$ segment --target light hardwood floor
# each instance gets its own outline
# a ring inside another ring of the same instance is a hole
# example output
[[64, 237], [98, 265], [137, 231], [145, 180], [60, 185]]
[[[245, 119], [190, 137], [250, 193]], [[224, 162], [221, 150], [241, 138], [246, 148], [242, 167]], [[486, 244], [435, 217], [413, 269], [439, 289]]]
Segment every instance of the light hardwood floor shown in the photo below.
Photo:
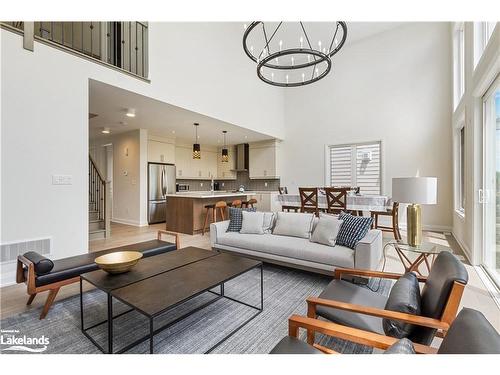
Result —
[[[486, 288], [474, 267], [466, 264], [469, 275], [469, 282], [465, 290], [462, 300], [461, 305], [482, 311], [488, 319], [500, 333], [500, 310], [493, 298]], [[119, 224], [113, 224], [111, 237], [107, 239], [91, 241], [89, 245], [90, 252], [148, 240], [155, 238], [158, 230], [164, 228], [164, 223], [141, 228]], [[45, 301], [46, 293], [37, 296], [31, 306], [26, 305], [27, 298], [25, 284], [19, 284], [6, 287], [0, 289], [1, 305], [0, 314], [2, 319], [22, 312], [40, 308]], [[462, 254], [459, 246], [453, 237], [436, 232], [424, 232], [425, 240], [451, 247], [455, 253]], [[193, 246], [210, 249], [209, 234], [192, 236], [181, 234], [181, 247]], [[403, 268], [399, 259], [393, 249], [389, 248], [386, 259], [385, 271], [394, 272], [402, 272]], [[62, 288], [57, 296], [56, 301], [76, 294], [80, 291], [77, 283]], [[389, 234], [384, 233], [384, 242], [392, 239]], [[87, 285], [86, 289], [91, 289]]]

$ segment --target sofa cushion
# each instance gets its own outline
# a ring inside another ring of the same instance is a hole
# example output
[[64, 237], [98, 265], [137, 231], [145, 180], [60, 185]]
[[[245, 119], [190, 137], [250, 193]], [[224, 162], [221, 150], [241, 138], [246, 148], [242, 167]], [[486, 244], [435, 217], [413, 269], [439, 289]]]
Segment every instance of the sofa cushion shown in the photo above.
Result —
[[365, 217], [353, 216], [342, 212], [339, 216], [339, 220], [342, 220], [342, 224], [339, 231], [336, 242], [337, 244], [345, 246], [354, 249], [359, 241], [366, 235], [370, 228], [373, 220], [371, 217]]
[[238, 232], [241, 230], [243, 217], [242, 216], [242, 211], [244, 210], [250, 212], [254, 212], [257, 210], [254, 208], [240, 208], [230, 207], [228, 208], [229, 212], [229, 218], [230, 220], [229, 225], [227, 229], [228, 232]]
[[94, 252], [84, 254], [66, 258], [54, 260], [54, 267], [50, 273], [36, 277], [36, 286], [41, 286], [78, 276], [84, 273], [93, 271], [99, 269], [94, 262], [95, 258], [102, 255], [118, 251], [141, 251], [144, 257], [152, 256], [170, 251], [176, 250], [176, 244], [159, 240], [151, 240], [130, 245]]
[[305, 238], [309, 239], [312, 229], [314, 214], [306, 213], [296, 213], [278, 212], [275, 226], [273, 232], [274, 235], [289, 236], [294, 237]]
[[335, 217], [328, 215], [320, 214], [320, 218], [313, 231], [311, 237], [310, 241], [315, 242], [329, 246], [333, 247], [336, 243], [336, 240], [342, 221]]
[[240, 233], [249, 234], [264, 234], [263, 226], [264, 222], [264, 213], [260, 212], [250, 212], [242, 211], [242, 216], [243, 218]]
[[[366, 288], [361, 287], [346, 281], [334, 279], [330, 283], [319, 296], [319, 298], [349, 303], [383, 309], [388, 299], [381, 294], [373, 292]], [[381, 318], [376, 317], [364, 314], [360, 314], [342, 310], [321, 306], [317, 306], [316, 313], [320, 316], [333, 322], [347, 326], [381, 334], [384, 334]]]
[[[420, 315], [421, 309], [421, 300], [418, 280], [415, 274], [411, 272], [407, 272], [396, 281], [391, 290], [385, 308], [387, 310], [395, 311], [415, 315]], [[414, 327], [413, 325], [397, 320], [383, 319], [383, 324], [384, 332], [389, 336], [400, 338], [408, 337], [412, 331]]]
[[324, 354], [324, 353], [312, 346], [303, 341], [291, 336], [286, 336], [271, 350], [269, 354]]
[[54, 268], [54, 263], [49, 259], [38, 253], [33, 251], [30, 251], [23, 254], [24, 257], [32, 262], [34, 266], [34, 270], [37, 275], [43, 275], [48, 273]]
[[234, 248], [240, 248], [265, 253], [330, 265], [340, 267], [352, 268], [354, 265], [354, 250], [341, 246], [337, 246], [333, 249], [327, 246], [309, 241], [308, 239], [270, 234], [259, 235], [251, 234], [243, 234], [231, 232], [226, 232], [217, 235], [217, 244]]

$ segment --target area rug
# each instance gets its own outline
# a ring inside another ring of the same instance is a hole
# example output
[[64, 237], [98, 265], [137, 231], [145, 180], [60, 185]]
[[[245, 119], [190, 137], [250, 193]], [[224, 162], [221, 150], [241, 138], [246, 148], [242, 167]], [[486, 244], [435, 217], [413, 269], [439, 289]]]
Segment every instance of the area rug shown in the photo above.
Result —
[[[212, 353], [223, 354], [268, 353], [288, 332], [288, 318], [293, 314], [306, 315], [306, 298], [310, 296], [318, 296], [332, 279], [326, 276], [265, 264], [264, 269], [264, 310], [256, 317], [215, 349]], [[161, 354], [180, 354], [203, 353], [253, 315], [255, 310], [226, 299], [220, 299], [154, 336], [154, 352]], [[80, 330], [80, 297], [76, 295], [55, 303], [45, 320], [39, 320], [39, 309], [27, 312], [0, 321], [3, 336], [13, 331], [17, 337], [22, 336], [33, 338], [44, 337], [48, 342], [43, 353], [66, 353], [79, 354], [100, 352]], [[118, 350], [149, 333], [148, 319], [138, 313], [130, 312], [114, 320], [114, 347]], [[225, 284], [225, 294], [253, 305], [260, 305], [260, 270], [253, 270]], [[84, 293], [85, 319], [86, 328], [106, 318], [106, 295], [97, 289]], [[192, 300], [177, 307], [155, 320], [155, 329], [162, 326], [215, 297], [213, 293], [205, 293]], [[342, 353], [372, 353], [371, 348], [341, 340], [318, 336], [319, 343]], [[371, 279], [367, 287], [387, 296], [392, 283], [387, 280]], [[103, 346], [106, 346], [107, 334], [106, 323], [89, 331], [92, 337]], [[126, 353], [149, 353], [149, 342], [146, 341], [131, 349]], [[114, 314], [127, 310], [123, 304], [115, 301]], [[2, 353], [25, 353], [25, 351], [5, 350], [9, 345], [2, 345]], [[305, 332], [301, 332], [301, 337], [305, 338]]]

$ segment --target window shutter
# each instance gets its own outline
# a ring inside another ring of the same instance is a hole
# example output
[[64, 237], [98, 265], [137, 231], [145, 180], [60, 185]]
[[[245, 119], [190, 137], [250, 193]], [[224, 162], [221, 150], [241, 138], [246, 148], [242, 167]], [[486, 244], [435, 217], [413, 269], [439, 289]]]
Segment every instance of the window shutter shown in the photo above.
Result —
[[330, 147], [330, 178], [331, 186], [352, 186], [352, 146], [341, 146], [337, 147]]
[[380, 143], [375, 143], [371, 144], [362, 144], [356, 146], [356, 186], [360, 187], [360, 193], [368, 195], [379, 195], [381, 188], [380, 177], [380, 167], [381, 163], [380, 152]]

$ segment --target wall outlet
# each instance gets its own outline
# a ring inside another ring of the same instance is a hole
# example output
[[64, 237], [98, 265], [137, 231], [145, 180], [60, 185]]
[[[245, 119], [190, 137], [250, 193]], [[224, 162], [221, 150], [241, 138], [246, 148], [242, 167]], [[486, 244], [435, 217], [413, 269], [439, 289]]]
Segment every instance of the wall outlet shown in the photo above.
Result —
[[72, 175], [52, 175], [52, 185], [72, 185]]

